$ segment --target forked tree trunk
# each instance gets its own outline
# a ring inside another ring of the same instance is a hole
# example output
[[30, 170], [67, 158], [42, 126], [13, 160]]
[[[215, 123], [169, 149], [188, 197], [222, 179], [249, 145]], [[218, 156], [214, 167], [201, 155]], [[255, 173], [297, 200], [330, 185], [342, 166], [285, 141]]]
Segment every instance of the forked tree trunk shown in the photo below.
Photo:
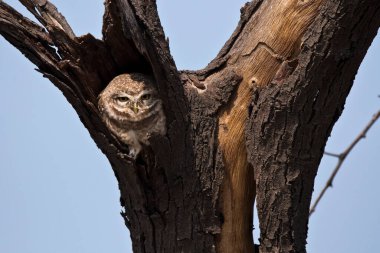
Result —
[[[123, 216], [131, 234], [134, 252], [197, 253], [203, 252], [238, 253], [254, 252], [252, 236], [252, 206], [256, 195], [261, 234], [259, 252], [305, 252], [309, 207], [315, 176], [328, 137], [335, 122], [340, 115], [358, 68], [380, 25], [380, 0], [316, 0], [312, 1], [290, 0], [255, 0], [243, 6], [238, 27], [215, 59], [204, 69], [197, 71], [177, 71], [159, 20], [155, 0], [106, 0], [102, 41], [90, 35], [76, 37], [64, 18], [51, 3], [45, 0], [20, 0], [40, 22], [42, 26], [35, 24], [0, 0], [0, 33], [38, 67], [39, 71], [59, 88], [75, 109], [97, 145], [109, 159], [119, 183], [121, 204], [125, 209]], [[145, 148], [141, 156], [135, 161], [128, 156], [128, 149], [112, 136], [100, 119], [97, 107], [97, 96], [113, 77], [124, 72], [142, 72], [154, 76], [163, 101], [167, 120], [167, 135], [152, 137], [151, 146]]]

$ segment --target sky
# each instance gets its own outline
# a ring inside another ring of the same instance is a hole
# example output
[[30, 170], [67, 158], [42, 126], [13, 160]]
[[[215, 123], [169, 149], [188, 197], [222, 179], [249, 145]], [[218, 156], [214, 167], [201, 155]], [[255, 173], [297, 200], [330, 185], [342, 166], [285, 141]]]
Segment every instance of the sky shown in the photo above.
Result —
[[[58, 89], [40, 75], [27, 59], [0, 36], [0, 134], [0, 253], [77, 253], [132, 252], [129, 234], [120, 215], [121, 210], [117, 182], [107, 160], [92, 140], [73, 109]], [[380, 187], [377, 181], [380, 176], [379, 156], [380, 152], [380, 122], [378, 122], [345, 161], [332, 187], [328, 191], [310, 220], [307, 249], [309, 253], [333, 252], [340, 253], [375, 252], [378, 248], [378, 241], [380, 237]], [[158, 5], [160, 17], [166, 34], [170, 40], [170, 48], [179, 69], [200, 69], [212, 60], [235, 28], [239, 19], [240, 8], [246, 2], [241, 0], [175, 1], [159, 0]], [[380, 78], [379, 74], [380, 40], [377, 36], [360, 68], [342, 116], [335, 126], [325, 151], [340, 153], [346, 148], [380, 107]], [[65, 16], [78, 36], [90, 32], [100, 39], [104, 1], [54, 0], [59, 10]], [[326, 157], [322, 160], [316, 180], [315, 194], [321, 190], [337, 161], [331, 157]], [[4, 1], [26, 14], [25, 9], [15, 0]]]

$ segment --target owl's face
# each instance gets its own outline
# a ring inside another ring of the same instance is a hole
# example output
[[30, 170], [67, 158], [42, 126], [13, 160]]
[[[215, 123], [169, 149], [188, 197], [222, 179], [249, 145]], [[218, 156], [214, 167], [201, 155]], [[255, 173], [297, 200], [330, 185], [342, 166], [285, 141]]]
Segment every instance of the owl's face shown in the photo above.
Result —
[[156, 92], [152, 89], [132, 91], [127, 89], [121, 90], [116, 92], [112, 95], [111, 102], [114, 110], [129, 116], [131, 119], [144, 118], [144, 116], [149, 116], [150, 111], [159, 101], [156, 97]]
[[103, 116], [121, 123], [124, 122], [139, 122], [155, 114], [162, 109], [162, 105], [161, 101], [153, 84], [153, 81], [146, 76], [141, 74], [133, 73], [135, 74], [125, 74], [118, 76], [110, 82], [110, 83], [103, 92], [99, 95], [99, 108]]

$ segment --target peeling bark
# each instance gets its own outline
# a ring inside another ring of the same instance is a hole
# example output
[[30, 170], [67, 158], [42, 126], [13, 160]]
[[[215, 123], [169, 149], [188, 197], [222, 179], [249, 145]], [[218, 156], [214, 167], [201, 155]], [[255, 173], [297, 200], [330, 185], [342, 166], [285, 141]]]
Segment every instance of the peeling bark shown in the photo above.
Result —
[[[173, 60], [158, 15], [155, 0], [106, 0], [102, 40], [95, 39], [92, 35], [76, 36], [63, 16], [50, 1], [43, 0], [20, 0], [41, 24], [30, 21], [0, 0], [0, 34], [23, 53], [64, 95], [73, 106], [97, 145], [109, 159], [118, 181], [121, 194], [121, 205], [126, 208], [122, 215], [131, 233], [134, 252], [219, 252], [223, 253], [254, 252], [252, 236], [252, 206], [256, 195], [261, 234], [259, 252], [305, 252], [309, 208], [314, 179], [328, 137], [335, 122], [340, 115], [357, 70], [380, 25], [380, 2], [376, 0], [261, 1], [255, 0], [245, 5], [241, 11], [241, 19], [235, 31], [215, 59], [204, 69], [197, 71], [178, 71]], [[97, 96], [114, 76], [127, 72], [142, 72], [153, 76], [164, 104], [168, 127], [166, 136], [155, 136], [136, 161], [128, 156], [128, 149], [111, 134], [102, 122], [97, 109]]]

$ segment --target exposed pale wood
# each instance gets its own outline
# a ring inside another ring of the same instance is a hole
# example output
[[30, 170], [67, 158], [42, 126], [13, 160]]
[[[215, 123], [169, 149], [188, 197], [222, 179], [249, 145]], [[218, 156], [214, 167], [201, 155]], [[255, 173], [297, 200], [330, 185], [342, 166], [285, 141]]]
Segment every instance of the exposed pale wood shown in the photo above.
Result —
[[227, 173], [222, 195], [223, 203], [224, 222], [221, 234], [220, 251], [228, 253], [239, 252], [253, 252], [252, 229], [252, 221], [253, 205], [255, 194], [255, 184], [253, 167], [248, 165], [245, 141], [245, 127], [254, 88], [267, 86], [279, 70], [282, 64], [290, 61], [298, 55], [301, 47], [301, 39], [309, 25], [318, 13], [318, 8], [323, 1], [308, 1], [301, 3], [296, 0], [286, 1], [264, 1], [241, 32], [241, 34], [231, 48], [229, 54], [231, 56], [227, 63], [231, 68], [237, 69], [237, 73], [243, 77], [236, 96], [230, 105], [222, 112], [219, 122], [219, 140], [224, 157]]

